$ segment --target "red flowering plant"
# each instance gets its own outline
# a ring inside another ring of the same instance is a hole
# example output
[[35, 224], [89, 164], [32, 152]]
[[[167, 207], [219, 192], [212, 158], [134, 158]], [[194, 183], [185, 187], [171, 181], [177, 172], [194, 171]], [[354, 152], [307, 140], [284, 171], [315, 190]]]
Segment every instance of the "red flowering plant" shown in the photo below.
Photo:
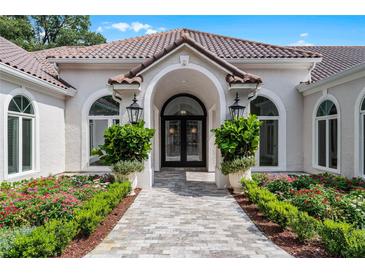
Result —
[[25, 225], [30, 226], [39, 226], [51, 219], [60, 218], [73, 219], [73, 210], [84, 202], [88, 200], [100, 191], [104, 191], [110, 179], [106, 177], [94, 176], [64, 176], [62, 177], [44, 177], [37, 179], [33, 179], [25, 181], [12, 187], [7, 184], [4, 185], [0, 184], [0, 227], [12, 227]]

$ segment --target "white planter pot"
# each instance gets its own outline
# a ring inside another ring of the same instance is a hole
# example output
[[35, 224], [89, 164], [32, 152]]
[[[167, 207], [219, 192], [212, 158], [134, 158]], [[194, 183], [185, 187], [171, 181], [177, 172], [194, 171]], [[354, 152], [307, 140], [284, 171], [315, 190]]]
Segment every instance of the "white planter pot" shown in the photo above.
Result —
[[138, 184], [137, 177], [137, 173], [135, 172], [133, 173], [132, 173], [127, 176], [129, 181], [131, 182], [132, 191], [131, 191], [130, 195], [135, 195], [134, 189], [137, 187], [137, 182]]
[[230, 174], [228, 176], [230, 185], [233, 190], [234, 194], [241, 194], [243, 190], [241, 182], [242, 177], [243, 178], [251, 180], [251, 169], [248, 169], [248, 170]]

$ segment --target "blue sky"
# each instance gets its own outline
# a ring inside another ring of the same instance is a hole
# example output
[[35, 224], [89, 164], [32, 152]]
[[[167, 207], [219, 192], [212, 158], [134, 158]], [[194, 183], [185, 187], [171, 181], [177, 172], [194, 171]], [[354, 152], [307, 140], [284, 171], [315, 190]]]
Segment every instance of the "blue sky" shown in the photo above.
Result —
[[109, 41], [144, 35], [144, 34], [178, 28], [188, 28], [230, 36], [263, 42], [281, 45], [365, 45], [365, 16], [91, 16], [92, 30], [101, 32]]

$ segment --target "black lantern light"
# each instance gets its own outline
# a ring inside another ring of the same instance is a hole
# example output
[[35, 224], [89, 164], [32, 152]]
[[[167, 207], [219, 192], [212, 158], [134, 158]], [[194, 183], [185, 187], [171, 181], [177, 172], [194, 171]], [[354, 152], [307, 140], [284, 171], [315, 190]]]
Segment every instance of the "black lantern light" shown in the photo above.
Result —
[[129, 120], [131, 124], [135, 124], [141, 119], [143, 108], [137, 103], [136, 94], [134, 94], [134, 97], [133, 102], [130, 106], [126, 107], [128, 114]]
[[233, 104], [230, 106], [229, 107], [230, 114], [232, 119], [242, 117], [245, 109], [245, 108], [246, 107], [239, 104], [240, 98], [239, 100], [238, 92], [236, 92], [236, 96]]

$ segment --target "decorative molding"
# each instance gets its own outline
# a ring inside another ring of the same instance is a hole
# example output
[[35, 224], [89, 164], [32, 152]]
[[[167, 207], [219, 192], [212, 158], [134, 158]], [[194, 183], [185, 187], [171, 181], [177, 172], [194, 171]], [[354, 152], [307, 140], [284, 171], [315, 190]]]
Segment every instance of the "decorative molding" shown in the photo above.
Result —
[[180, 55], [180, 62], [182, 66], [185, 66], [189, 64], [189, 55]]

